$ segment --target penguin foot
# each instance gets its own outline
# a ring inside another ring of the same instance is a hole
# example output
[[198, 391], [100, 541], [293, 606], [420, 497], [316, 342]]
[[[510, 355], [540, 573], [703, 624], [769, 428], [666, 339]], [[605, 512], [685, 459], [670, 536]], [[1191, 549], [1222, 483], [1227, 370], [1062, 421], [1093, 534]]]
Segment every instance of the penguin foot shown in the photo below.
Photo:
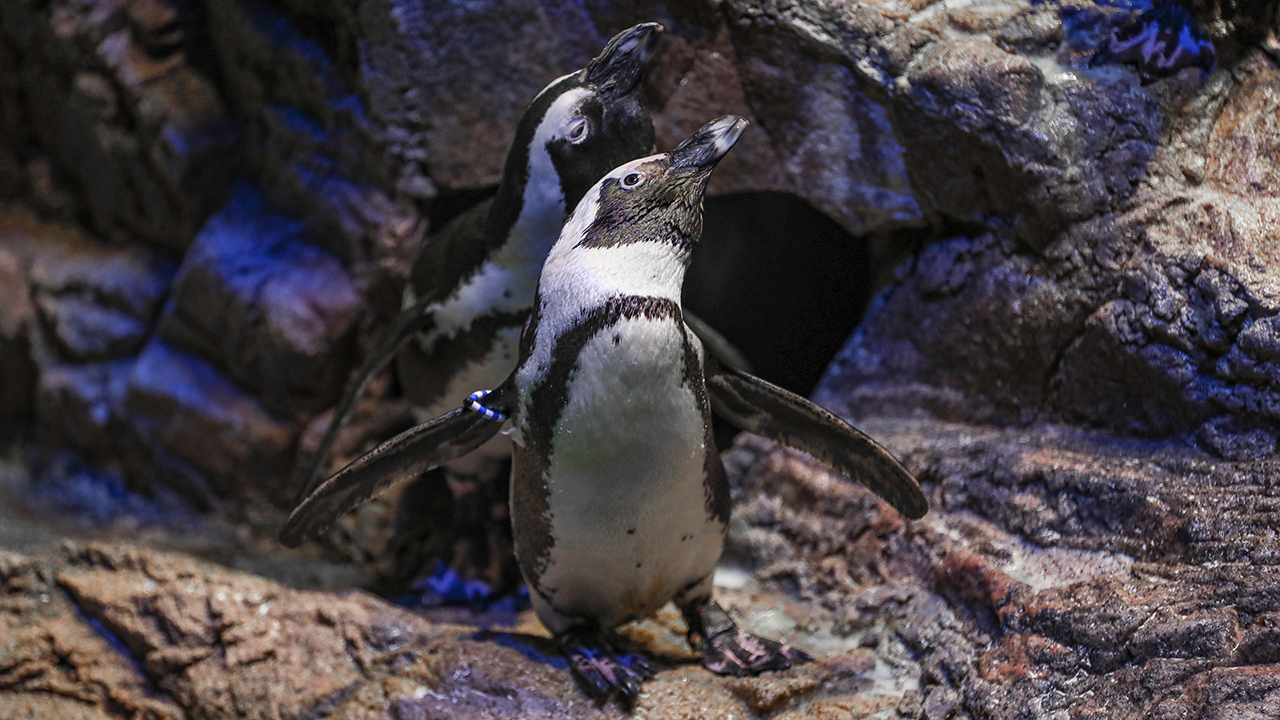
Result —
[[736, 628], [731, 631], [706, 639], [703, 649], [703, 665], [711, 672], [722, 675], [740, 676], [753, 675], [766, 671], [781, 670], [811, 661], [812, 657], [801, 651], [788, 645], [750, 634]]
[[712, 600], [702, 605], [682, 608], [689, 630], [690, 644], [701, 649], [704, 667], [717, 674], [736, 676], [754, 675], [765, 671], [786, 669], [813, 660], [809, 655], [788, 645], [756, 636], [741, 630], [721, 607]]
[[654, 674], [647, 659], [641, 655], [631, 654], [618, 656], [609, 650], [598, 635], [584, 630], [572, 631], [559, 639], [572, 672], [592, 696], [603, 697], [618, 692], [630, 700], [638, 695], [644, 680]]

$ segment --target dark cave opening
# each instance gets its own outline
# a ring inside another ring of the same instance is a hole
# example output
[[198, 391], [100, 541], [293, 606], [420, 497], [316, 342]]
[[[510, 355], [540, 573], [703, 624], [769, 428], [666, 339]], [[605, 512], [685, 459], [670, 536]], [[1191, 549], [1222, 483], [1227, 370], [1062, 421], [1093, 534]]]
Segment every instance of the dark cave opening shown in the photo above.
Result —
[[811, 393], [833, 358], [857, 326], [874, 290], [876, 272], [869, 237], [851, 235], [832, 219], [792, 193], [765, 191], [728, 194], [706, 199], [703, 238], [696, 249], [684, 289], [684, 304], [723, 334], [750, 359], [755, 375], [805, 396]]

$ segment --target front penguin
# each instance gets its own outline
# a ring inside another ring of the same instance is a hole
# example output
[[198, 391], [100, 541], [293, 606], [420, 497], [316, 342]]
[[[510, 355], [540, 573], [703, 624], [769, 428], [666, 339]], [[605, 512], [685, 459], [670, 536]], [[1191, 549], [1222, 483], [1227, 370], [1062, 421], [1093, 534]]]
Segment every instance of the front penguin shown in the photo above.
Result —
[[[615, 686], [630, 694], [638, 689], [641, 673], [613, 659], [602, 647], [601, 632], [652, 613], [674, 600], [705, 647], [711, 669], [734, 674], [786, 667], [806, 657], [801, 652], [738, 632], [711, 598], [713, 572], [722, 552], [729, 520], [729, 490], [711, 430], [711, 405], [703, 378], [704, 348], [685, 323], [679, 298], [690, 254], [701, 233], [703, 193], [712, 170], [737, 139], [747, 121], [728, 116], [706, 126], [672, 152], [630, 162], [609, 173], [591, 189], [570, 216], [543, 269], [535, 310], [524, 332], [522, 359], [514, 377], [519, 407], [514, 417], [512, 499], [516, 554], [539, 619], [562, 640], [575, 671], [596, 691]], [[706, 638], [709, 622], [722, 632]]]
[[702, 651], [704, 665], [716, 673], [739, 675], [784, 668], [809, 658], [801, 651], [743, 632], [712, 598], [712, 576], [725, 542], [730, 508], [727, 480], [711, 435], [712, 411], [744, 429], [806, 452], [869, 487], [909, 518], [922, 517], [928, 505], [917, 483], [883, 448], [836, 416], [806, 400], [734, 368], [720, 366], [686, 323], [679, 297], [690, 255], [701, 234], [703, 193], [712, 170], [739, 137], [747, 121], [730, 115], [707, 124], [670, 152], [622, 164], [591, 187], [568, 218], [543, 267], [533, 311], [522, 333], [517, 370], [490, 393], [476, 392], [461, 407], [402, 434], [349, 465], [320, 486], [289, 518], [280, 539], [294, 546], [396, 480], [469, 452], [496, 434], [509, 416], [514, 447], [510, 505], [518, 561], [539, 619], [554, 633], [578, 679], [593, 693], [635, 696], [650, 669], [644, 660], [623, 663], [609, 648], [609, 633], [620, 624], [649, 614], [674, 601], [688, 623], [690, 643]]

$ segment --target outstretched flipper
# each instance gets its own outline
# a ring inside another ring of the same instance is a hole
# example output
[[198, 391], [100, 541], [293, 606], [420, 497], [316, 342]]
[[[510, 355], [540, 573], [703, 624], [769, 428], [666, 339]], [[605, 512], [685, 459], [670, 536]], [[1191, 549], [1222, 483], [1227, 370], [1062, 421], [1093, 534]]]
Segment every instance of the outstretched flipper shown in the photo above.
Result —
[[806, 453], [864, 485], [910, 519], [918, 519], [928, 511], [928, 503], [918, 483], [890, 453], [869, 437], [829, 411], [802, 397], [738, 370], [708, 364], [706, 382], [713, 411], [740, 428]]
[[374, 349], [361, 368], [355, 382], [348, 383], [340, 400], [334, 411], [333, 418], [309, 464], [304, 481], [294, 501], [299, 503], [313, 492], [323, 479], [322, 469], [338, 435], [349, 419], [355, 405], [367, 390], [373, 379], [396, 354], [403, 342], [415, 333], [431, 324], [432, 316], [426, 312], [431, 300], [422, 300], [409, 308], [402, 310], [379, 335]]
[[466, 454], [491, 438], [500, 430], [515, 398], [512, 382], [508, 381], [483, 398], [483, 404], [470, 397], [464, 406], [404, 432], [357, 459], [324, 482], [293, 511], [280, 533], [280, 541], [288, 547], [295, 547], [322, 531], [344, 514], [399, 481], [410, 478], [430, 468]]

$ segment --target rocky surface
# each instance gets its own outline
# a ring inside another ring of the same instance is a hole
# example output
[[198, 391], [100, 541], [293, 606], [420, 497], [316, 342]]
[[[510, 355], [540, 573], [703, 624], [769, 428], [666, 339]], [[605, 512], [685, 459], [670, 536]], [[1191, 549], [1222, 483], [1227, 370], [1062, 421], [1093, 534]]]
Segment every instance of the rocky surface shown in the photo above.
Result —
[[905, 522], [883, 502], [798, 454], [745, 438], [730, 456], [735, 502], [729, 563], [716, 592], [728, 609], [756, 632], [787, 639], [814, 654], [815, 663], [747, 680], [710, 676], [688, 655], [674, 609], [624, 630], [634, 644], [657, 657], [658, 673], [632, 708], [585, 701], [532, 616], [437, 610], [414, 614], [363, 594], [300, 591], [171, 553], [103, 543], [5, 555], [1, 617], [13, 631], [0, 656], [0, 701], [18, 708], [68, 706], [107, 718], [146, 711], [145, 717], [574, 717], [702, 717], [1059, 718], [1269, 717], [1279, 706], [1275, 645], [1280, 604], [1280, 577], [1271, 570], [1276, 556], [1274, 494], [1260, 479], [1274, 473], [1274, 462], [1220, 464], [1179, 446], [1148, 444], [1119, 449], [1105, 436], [1050, 428], [1018, 433], [930, 420], [881, 420], [866, 425], [928, 483], [936, 510], [922, 522]]
[[[99, 2], [0, 0], [0, 438], [36, 448], [18, 458], [33, 477], [0, 483], [6, 504], [190, 552], [310, 588], [350, 584], [354, 573], [320, 569], [320, 556], [394, 566], [395, 501], [372, 505], [344, 522], [331, 546], [295, 555], [264, 549], [292, 498], [291, 469], [312, 443], [327, 406], [398, 299], [413, 256], [441, 221], [482, 196], [497, 179], [510, 129], [529, 98], [550, 79], [581, 65], [619, 28], [656, 18], [668, 29], [645, 89], [664, 148], [714, 116], [736, 111], [754, 125], [718, 173], [711, 191], [765, 212], [797, 203], [819, 210], [846, 232], [857, 267], [820, 262], [796, 280], [748, 283], [767, 307], [783, 308], [810, 283], [840, 289], [855, 318], [874, 283], [880, 291], [814, 396], [884, 440], [923, 481], [934, 507], [926, 521], [905, 523], [875, 499], [788, 452], [744, 439], [729, 457], [737, 501], [722, 597], [752, 628], [792, 639], [819, 657], [814, 665], [751, 681], [713, 678], [685, 661], [670, 616], [631, 631], [636, 640], [662, 649], [662, 669], [633, 711], [645, 717], [1258, 718], [1280, 714], [1275, 462], [1280, 431], [1280, 163], [1280, 75], [1273, 2], [1186, 4], [1218, 51], [1215, 72], [1189, 67], [1170, 75], [1098, 61], [1098, 49], [1151, 3], [745, 0], [687, 3], [466, 3], [131, 0]], [[461, 611], [413, 615], [367, 595], [297, 590], [165, 551], [108, 544], [52, 549], [5, 515], [0, 568], [0, 714], [22, 717], [326, 717], [617, 716], [618, 705], [585, 702], [528, 617], [483, 620]], [[340, 448], [346, 455], [405, 422], [391, 383], [381, 382]], [[793, 342], [817, 349], [839, 344], [820, 306]], [[718, 305], [739, 282], [707, 273]], [[775, 217], [734, 225], [818, 227]], [[787, 348], [767, 356], [784, 372]]]
[[[684, 647], [675, 610], [628, 630], [635, 643], [655, 651], [658, 671], [632, 709], [586, 700], [530, 613], [482, 618], [486, 628], [456, 624], [466, 613], [426, 619], [359, 592], [339, 594], [300, 591], [175, 555], [127, 546], [69, 545], [33, 557], [9, 553], [0, 556], [0, 620], [7, 628], [0, 646], [0, 705], [9, 717], [77, 717], [210, 718], [506, 717], [587, 718], [636, 716], [662, 718], [754, 713], [769, 717], [808, 717], [841, 710], [871, 712], [892, 708], [911, 695], [911, 679], [899, 680], [878, 667], [873, 652], [857, 644], [829, 638], [813, 664], [760, 678], [719, 678], [697, 666]], [[760, 631], [801, 637], [805, 633], [791, 616], [804, 611], [772, 594], [727, 589], [724, 603]]]
[[824, 401], [881, 412], [907, 412], [922, 406], [949, 418], [1019, 424], [1049, 417], [1146, 437], [1193, 436], [1207, 451], [1228, 459], [1264, 458], [1275, 452], [1277, 414], [1274, 319], [1280, 307], [1275, 250], [1280, 228], [1275, 179], [1277, 94], [1280, 72], [1259, 53], [1229, 74], [1218, 75], [1175, 122], [1134, 194], [1119, 208], [1078, 224], [1035, 253], [1000, 233], [955, 238], [926, 249], [883, 296], [829, 373]]

